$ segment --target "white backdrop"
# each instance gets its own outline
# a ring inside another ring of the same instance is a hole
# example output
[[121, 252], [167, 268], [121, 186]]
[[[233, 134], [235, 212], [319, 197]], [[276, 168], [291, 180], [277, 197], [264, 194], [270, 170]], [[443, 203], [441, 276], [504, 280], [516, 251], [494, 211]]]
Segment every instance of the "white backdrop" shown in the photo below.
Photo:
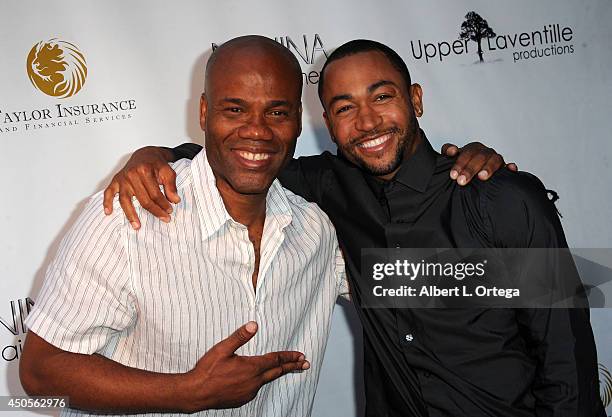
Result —
[[[1, 1], [0, 50], [0, 124], [2, 196], [0, 260], [0, 373], [0, 395], [19, 395], [18, 358], [24, 336], [22, 321], [28, 310], [28, 297], [35, 301], [46, 268], [60, 240], [89, 195], [101, 189], [134, 149], [147, 144], [175, 145], [185, 141], [203, 142], [197, 121], [197, 102], [202, 89], [205, 58], [213, 45], [239, 35], [255, 33], [275, 38], [296, 53], [306, 77], [304, 127], [297, 154], [313, 154], [332, 147], [325, 131], [316, 94], [317, 75], [327, 54], [350, 38], [371, 38], [387, 44], [404, 56], [414, 79], [424, 87], [425, 113], [420, 123], [436, 147], [448, 140], [462, 144], [473, 138], [483, 141], [540, 178], [560, 195], [558, 206], [570, 246], [612, 248], [611, 158], [612, 99], [612, 0], [484, 1], [437, 0], [426, 2], [412, 0], [364, 1], [278, 0], [262, 2], [164, 1], [6, 1]], [[360, 331], [350, 306], [337, 307], [313, 416], [356, 416], [362, 408], [359, 339]], [[28, 80], [27, 57], [34, 44], [54, 38], [74, 44], [86, 59], [87, 76], [82, 90], [69, 98], [46, 96]], [[498, 37], [483, 41], [484, 62], [479, 64], [476, 42], [454, 44], [467, 12], [474, 11], [486, 19]], [[592, 318], [601, 364], [612, 371], [611, 311], [594, 309]], [[114, 111], [95, 116], [65, 116], [68, 107], [133, 100], [133, 109]], [[37, 122], [25, 120], [43, 115], [48, 108], [48, 119]], [[64, 117], [58, 117], [58, 105], [62, 106]]]

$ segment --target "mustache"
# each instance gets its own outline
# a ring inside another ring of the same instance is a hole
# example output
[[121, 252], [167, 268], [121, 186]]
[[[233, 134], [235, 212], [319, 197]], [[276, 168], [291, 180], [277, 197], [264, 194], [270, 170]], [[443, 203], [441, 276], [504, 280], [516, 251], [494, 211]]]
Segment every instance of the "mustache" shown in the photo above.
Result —
[[360, 143], [366, 140], [373, 138], [377, 136], [388, 134], [399, 134], [403, 131], [397, 127], [392, 127], [388, 129], [376, 129], [365, 133], [359, 136], [350, 139], [348, 143], [349, 146], [355, 146]]

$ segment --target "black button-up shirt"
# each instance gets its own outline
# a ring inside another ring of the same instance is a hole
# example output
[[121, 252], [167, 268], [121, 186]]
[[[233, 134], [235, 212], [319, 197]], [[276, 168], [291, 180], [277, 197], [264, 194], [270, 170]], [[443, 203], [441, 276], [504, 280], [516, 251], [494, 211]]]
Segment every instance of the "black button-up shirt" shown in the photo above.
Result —
[[[475, 248], [501, 247], [540, 248], [567, 246], [556, 211], [540, 181], [530, 174], [500, 170], [488, 181], [473, 180], [467, 187], [460, 187], [448, 177], [453, 160], [435, 152], [423, 134], [423, 141], [414, 154], [404, 161], [394, 179], [385, 183], [365, 173], [342, 157], [328, 153], [293, 160], [279, 178], [284, 186], [320, 206], [333, 221], [346, 260], [352, 296], [364, 329], [366, 412], [367, 417], [440, 416], [513, 416], [606, 416], [599, 395], [596, 352], [587, 309], [398, 309], [365, 308], [360, 305], [361, 292], [368, 288], [361, 275], [361, 249], [379, 247], [434, 248], [456, 247]], [[200, 147], [184, 145], [174, 151], [179, 156], [190, 156]]]

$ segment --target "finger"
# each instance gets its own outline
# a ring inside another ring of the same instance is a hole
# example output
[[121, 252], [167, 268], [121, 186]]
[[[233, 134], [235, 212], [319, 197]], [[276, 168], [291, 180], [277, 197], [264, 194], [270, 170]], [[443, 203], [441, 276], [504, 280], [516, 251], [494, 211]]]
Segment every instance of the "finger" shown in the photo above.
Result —
[[444, 155], [452, 157], [456, 155], [458, 153], [459, 149], [456, 145], [448, 143], [445, 143], [442, 147], [440, 152]]
[[141, 171], [139, 179], [140, 179], [155, 207], [159, 207], [165, 214], [165, 218], [169, 217], [166, 215], [172, 212], [172, 208], [170, 204], [164, 195], [161, 191], [159, 185], [158, 178], [153, 176], [150, 172], [145, 173]]
[[[462, 171], [473, 157], [479, 153], [484, 150], [482, 149], [489, 150], [481, 144], [477, 142], [472, 142], [459, 149], [455, 146], [456, 150], [453, 154], [448, 156], [457, 156], [457, 158], [454, 165], [451, 169], [450, 174], [451, 179], [458, 180]], [[463, 177], [462, 181], [466, 179]]]
[[[173, 203], [177, 204], [181, 201], [176, 188], [176, 174], [174, 170], [168, 165], [167, 165], [159, 170], [158, 177], [158, 182], [164, 186], [164, 192], [168, 200]], [[172, 210], [172, 207], [169, 209]]]
[[262, 370], [262, 372], [273, 368], [281, 365], [285, 363], [294, 363], [306, 360], [303, 352], [293, 351], [280, 351], [278, 352], [271, 352], [266, 354], [259, 357], [259, 364]]
[[496, 153], [488, 159], [484, 165], [480, 170], [478, 174], [479, 179], [484, 180], [489, 179], [492, 174], [501, 168], [505, 165], [503, 158], [498, 154]]
[[139, 218], [133, 205], [132, 198], [134, 193], [131, 186], [124, 186], [119, 193], [119, 201], [122, 209], [126, 217], [130, 223], [134, 230], [138, 230], [141, 226]]
[[109, 186], [105, 189], [103, 202], [104, 212], [106, 215], [110, 215], [112, 213], [113, 209], [114, 196], [119, 192], [119, 186], [117, 182], [113, 180]]
[[281, 377], [282, 376], [292, 372], [297, 372], [306, 370], [310, 368], [310, 363], [307, 361], [301, 361], [299, 362], [294, 362], [286, 363], [268, 370], [262, 374], [262, 385], [270, 382]]
[[256, 334], [258, 327], [257, 322], [251, 321], [244, 325], [239, 328], [233, 333], [225, 339], [216, 344], [212, 349], [220, 350], [228, 356], [233, 355], [236, 350], [245, 344]]
[[[132, 187], [133, 187], [136, 198], [142, 207], [158, 218], [165, 222], [169, 222], [170, 218], [167, 212], [162, 208], [152, 199], [146, 186], [142, 183], [141, 179], [142, 177], [138, 174], [128, 174]], [[162, 194], [156, 186], [158, 193]]]
[[518, 171], [518, 167], [516, 163], [510, 163], [506, 164], [506, 166], [509, 170], [516, 172]]
[[476, 173], [480, 171], [484, 165], [488, 157], [481, 153], [473, 154], [462, 152], [455, 162], [455, 164], [451, 170], [451, 179], [453, 176], [453, 171], [455, 172], [457, 183], [462, 186], [466, 185]]

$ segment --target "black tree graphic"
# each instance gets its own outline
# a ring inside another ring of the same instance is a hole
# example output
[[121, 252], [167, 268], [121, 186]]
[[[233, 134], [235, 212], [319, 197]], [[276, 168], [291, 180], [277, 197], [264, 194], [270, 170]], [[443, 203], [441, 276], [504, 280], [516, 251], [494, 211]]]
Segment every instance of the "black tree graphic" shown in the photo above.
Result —
[[495, 32], [489, 26], [486, 20], [482, 18], [479, 14], [473, 11], [466, 13], [465, 20], [461, 25], [460, 39], [465, 39], [477, 42], [478, 46], [478, 55], [481, 63], [483, 60], [483, 52], [481, 43], [483, 39], [496, 36]]

